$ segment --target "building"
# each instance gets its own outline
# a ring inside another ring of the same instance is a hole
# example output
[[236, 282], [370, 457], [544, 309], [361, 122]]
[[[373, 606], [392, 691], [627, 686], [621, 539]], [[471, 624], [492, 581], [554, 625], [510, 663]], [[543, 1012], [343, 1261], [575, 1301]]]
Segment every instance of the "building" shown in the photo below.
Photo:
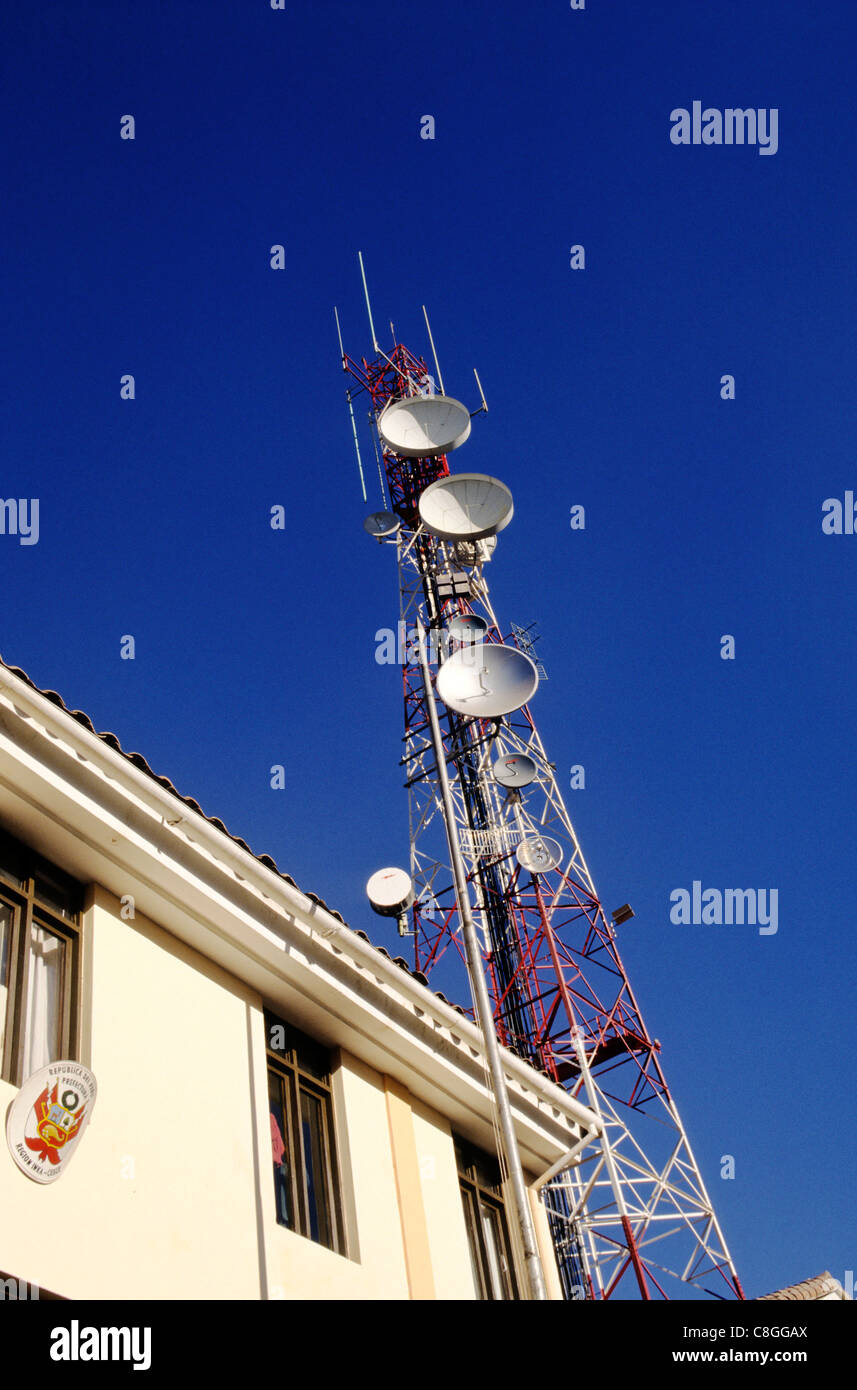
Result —
[[[97, 1107], [71, 1164], [55, 1183], [41, 1187], [18, 1168], [5, 1142], [0, 1153], [0, 1278], [46, 1297], [146, 1299], [457, 1299], [521, 1297], [524, 1286], [517, 1236], [498, 1167], [493, 1108], [481, 1035], [466, 1016], [333, 911], [229, 832], [132, 753], [18, 670], [0, 663], [0, 1096], [6, 1111], [24, 1079], [50, 1060], [69, 1057], [93, 1069], [98, 1085]], [[562, 1297], [538, 1180], [588, 1130], [594, 1116], [544, 1075], [507, 1052], [506, 1075], [550, 1298]]]
[[831, 1275], [829, 1271], [824, 1271], [822, 1274], [767, 1295], [760, 1295], [757, 1301], [852, 1301], [851, 1295], [842, 1286], [838, 1280]]

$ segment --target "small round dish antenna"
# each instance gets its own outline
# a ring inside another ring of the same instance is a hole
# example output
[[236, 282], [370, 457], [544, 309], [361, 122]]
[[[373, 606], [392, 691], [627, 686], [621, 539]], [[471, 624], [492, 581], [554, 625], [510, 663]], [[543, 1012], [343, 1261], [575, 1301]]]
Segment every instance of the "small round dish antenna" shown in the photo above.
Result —
[[535, 836], [522, 840], [516, 851], [516, 857], [521, 867], [533, 873], [544, 873], [556, 868], [562, 861], [563, 853], [561, 844], [553, 838]]
[[366, 892], [373, 910], [381, 916], [390, 917], [400, 917], [414, 901], [414, 892], [411, 878], [405, 871], [394, 867], [377, 870], [366, 883]]
[[480, 640], [488, 630], [488, 624], [486, 620], [477, 615], [469, 614], [455, 615], [447, 624], [446, 631], [451, 639], [462, 644], [471, 644]]
[[512, 754], [499, 758], [493, 765], [492, 770], [494, 778], [499, 784], [507, 788], [514, 789], [522, 788], [531, 784], [536, 777], [537, 769], [535, 761], [527, 755], [521, 754]]
[[363, 523], [364, 529], [369, 535], [380, 539], [395, 534], [401, 526], [400, 518], [391, 512], [385, 511], [378, 511], [367, 516]]
[[430, 457], [451, 452], [466, 441], [471, 431], [471, 415], [465, 406], [454, 398], [436, 395], [409, 397], [391, 402], [384, 410], [378, 420], [378, 430], [383, 443], [396, 454], [406, 457]]
[[534, 663], [523, 653], [516, 648], [493, 643], [481, 643], [460, 648], [442, 664], [437, 676], [436, 685], [438, 696], [450, 708], [465, 715], [493, 718], [512, 712], [528, 702], [538, 687], [538, 675]]
[[424, 490], [419, 499], [419, 514], [428, 531], [441, 539], [452, 541], [475, 541], [492, 536], [505, 528], [511, 521], [514, 511], [512, 494], [505, 484], [489, 475], [471, 473], [452, 475], [438, 479]]

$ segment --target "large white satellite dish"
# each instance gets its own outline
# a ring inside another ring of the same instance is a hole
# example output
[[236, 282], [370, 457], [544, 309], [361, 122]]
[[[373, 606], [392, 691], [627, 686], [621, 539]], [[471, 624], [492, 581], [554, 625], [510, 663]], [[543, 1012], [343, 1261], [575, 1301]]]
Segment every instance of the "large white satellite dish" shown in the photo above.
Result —
[[428, 396], [409, 397], [393, 401], [385, 408], [378, 420], [378, 430], [383, 443], [396, 454], [406, 457], [429, 457], [447, 453], [457, 448], [467, 440], [471, 430], [470, 413], [462, 403], [449, 396]]
[[491, 643], [480, 643], [460, 648], [442, 664], [437, 676], [436, 685], [438, 696], [449, 707], [459, 713], [476, 717], [494, 718], [509, 713], [528, 703], [538, 686], [538, 675], [534, 662], [517, 648]]
[[514, 510], [512, 494], [505, 484], [485, 474], [470, 473], [453, 475], [438, 479], [424, 490], [419, 499], [419, 514], [428, 531], [439, 538], [452, 541], [473, 541], [494, 535], [505, 528], [511, 520]]
[[547, 837], [533, 836], [522, 841], [517, 848], [516, 857], [521, 866], [532, 873], [547, 872], [555, 868], [561, 863], [563, 855], [562, 847], [557, 840]]

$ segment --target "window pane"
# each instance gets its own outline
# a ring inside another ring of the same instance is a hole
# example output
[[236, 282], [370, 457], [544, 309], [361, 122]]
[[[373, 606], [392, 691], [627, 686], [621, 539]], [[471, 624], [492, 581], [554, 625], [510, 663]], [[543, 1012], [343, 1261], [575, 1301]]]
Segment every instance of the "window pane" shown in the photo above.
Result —
[[510, 1298], [507, 1279], [507, 1265], [502, 1232], [500, 1228], [499, 1214], [496, 1209], [480, 1200], [480, 1216], [482, 1231], [488, 1266], [486, 1272], [491, 1292], [490, 1297], [497, 1300]]
[[287, 1062], [292, 1062], [292, 1046], [291, 1031], [288, 1026], [265, 1009], [264, 1014], [266, 1041], [266, 1047]]
[[329, 1084], [331, 1063], [329, 1051], [305, 1036], [296, 1032], [295, 1037], [295, 1053], [297, 1061], [299, 1067], [310, 1075]]
[[19, 1070], [19, 1083], [42, 1067], [59, 1058], [61, 1042], [61, 1017], [63, 970], [68, 945], [63, 939], [35, 923], [31, 923], [29, 945], [28, 982]]
[[481, 1257], [478, 1234], [476, 1228], [473, 1202], [474, 1200], [469, 1191], [462, 1187], [463, 1204], [474, 1287], [477, 1299], [484, 1300], [487, 1296], [481, 1273]]
[[295, 1230], [289, 1155], [289, 1134], [284, 1102], [283, 1085], [276, 1073], [268, 1072], [270, 1124], [277, 1223]]
[[475, 1180], [479, 1186], [493, 1193], [502, 1199], [502, 1181], [499, 1163], [489, 1155], [474, 1151]]
[[22, 846], [5, 832], [0, 830], [0, 872], [8, 880], [20, 887], [24, 882], [25, 870]]
[[328, 1170], [320, 1099], [302, 1089], [300, 1097], [304, 1163], [310, 1237], [330, 1248], [334, 1247], [331, 1230], [331, 1222], [328, 1204], [327, 1187]]
[[0, 1057], [2, 1057], [3, 1045], [5, 1034], [8, 991], [9, 955], [13, 910], [7, 903], [0, 903]]
[[330, 1071], [330, 1055], [328, 1050], [316, 1043], [292, 1025], [277, 1017], [268, 1010], [264, 1010], [264, 1015], [267, 1047], [289, 1064], [296, 1064], [311, 1076], [328, 1084]]
[[59, 914], [70, 919], [75, 916], [78, 891], [67, 888], [43, 874], [37, 874], [34, 879], [34, 892], [36, 899]]

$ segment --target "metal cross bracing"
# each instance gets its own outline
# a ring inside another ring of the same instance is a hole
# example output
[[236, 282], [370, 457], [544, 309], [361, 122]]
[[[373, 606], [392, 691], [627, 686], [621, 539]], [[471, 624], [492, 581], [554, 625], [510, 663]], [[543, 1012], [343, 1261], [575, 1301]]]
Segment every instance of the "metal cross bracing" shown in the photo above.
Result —
[[[605, 916], [557, 782], [528, 706], [500, 719], [469, 718], [441, 705], [443, 738], [458, 838], [467, 872], [500, 1041], [557, 1081], [599, 1117], [601, 1133], [543, 1188], [566, 1296], [603, 1299], [689, 1297], [744, 1298], [738, 1278], [659, 1061], [660, 1047], [646, 1029], [618, 951], [615, 930]], [[445, 630], [452, 616], [471, 614], [486, 622], [485, 642], [522, 642], [520, 627], [504, 635], [490, 601], [485, 569], [493, 554], [493, 542], [458, 543], [439, 540], [421, 527], [417, 504], [424, 487], [450, 472], [446, 458], [404, 459], [380, 447], [391, 507], [402, 523], [395, 539], [384, 543], [398, 552], [401, 624], [406, 635], [403, 675], [405, 729], [402, 765], [409, 794], [411, 869], [416, 895], [411, 914], [416, 969], [466, 986], [465, 960], [416, 641], [417, 621], [425, 627], [435, 664], [449, 653]], [[359, 365], [344, 353], [343, 366], [369, 395], [374, 419], [392, 399], [423, 393], [429, 368], [399, 343]], [[534, 874], [522, 868], [515, 854], [522, 839], [544, 836], [560, 843], [564, 855], [556, 868]], [[534, 781], [522, 791], [506, 790], [494, 779], [490, 766], [503, 755], [527, 754], [537, 767]]]

